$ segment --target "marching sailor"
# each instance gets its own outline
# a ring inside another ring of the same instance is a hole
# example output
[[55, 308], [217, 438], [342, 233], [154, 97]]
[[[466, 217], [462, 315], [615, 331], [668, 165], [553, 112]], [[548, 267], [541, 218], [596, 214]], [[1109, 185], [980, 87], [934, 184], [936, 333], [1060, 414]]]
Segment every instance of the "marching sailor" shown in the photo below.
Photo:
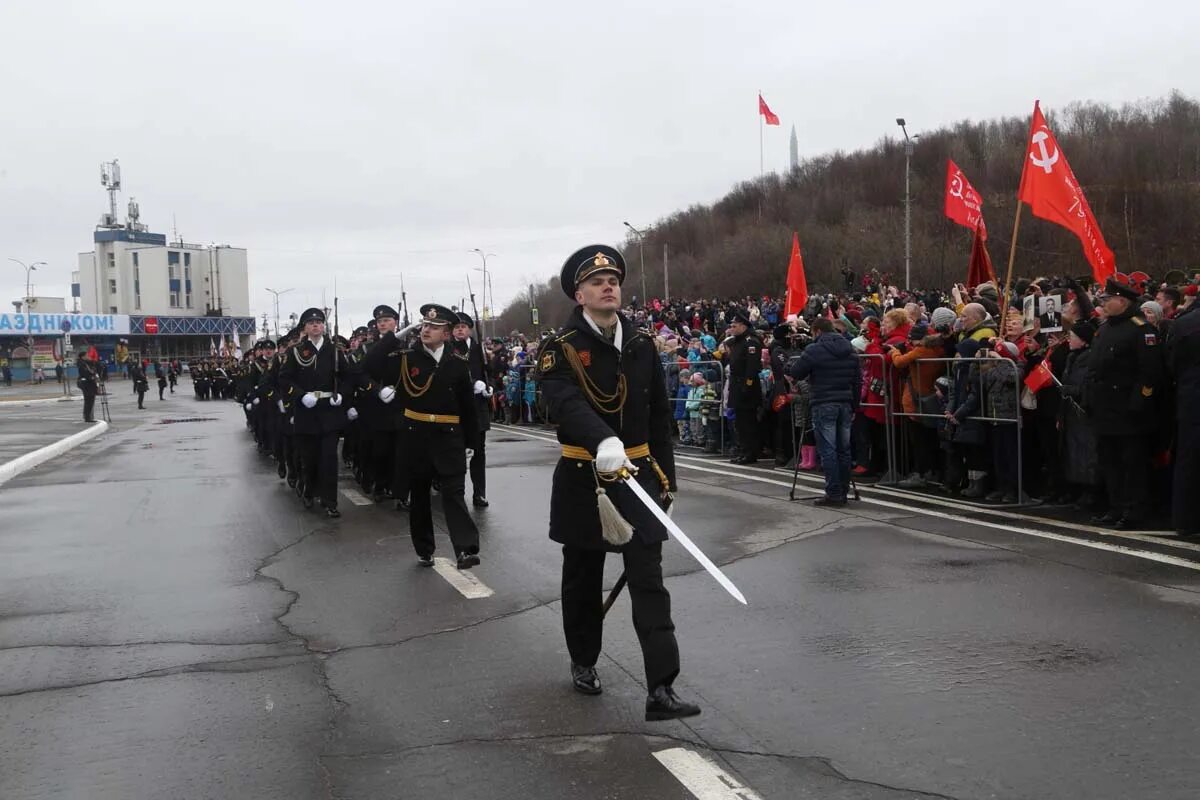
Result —
[[647, 689], [646, 718], [648, 722], [699, 715], [700, 707], [680, 700], [671, 688], [679, 672], [679, 652], [661, 565], [665, 528], [617, 478], [627, 469], [648, 494], [668, 506], [677, 485], [671, 440], [672, 412], [666, 393], [663, 367], [652, 341], [619, 312], [625, 263], [620, 252], [606, 245], [590, 245], [571, 255], [562, 268], [561, 287], [577, 304], [565, 327], [541, 349], [536, 369], [551, 418], [557, 422], [562, 454], [553, 476], [550, 516], [550, 538], [563, 545], [562, 614], [574, 688], [583, 694], [598, 695], [603, 690], [595, 668], [601, 649], [603, 616], [602, 585], [606, 553], [621, 553], [631, 599], [634, 625], [643, 653]]
[[485, 435], [490, 428], [492, 387], [489, 367], [481, 343], [472, 336], [474, 329], [474, 320], [464, 312], [457, 312], [457, 321], [453, 328], [454, 343], [457, 350], [467, 358], [473, 384], [479, 430], [478, 444], [469, 463], [469, 471], [472, 485], [473, 505], [479, 509], [490, 505], [486, 499], [485, 450]]
[[305, 338], [292, 348], [277, 377], [282, 398], [293, 407], [294, 437], [299, 453], [304, 490], [303, 501], [305, 508], [312, 508], [314, 491], [318, 491], [327, 515], [335, 518], [341, 516], [337, 507], [338, 445], [339, 434], [346, 420], [342, 392], [353, 389], [345, 355], [326, 333], [326, 318], [322, 309], [308, 308], [299, 318]]
[[[432, 566], [435, 547], [430, 494], [433, 479], [439, 482], [445, 519], [460, 570], [480, 564], [478, 531], [464, 501], [466, 463], [478, 443], [479, 433], [472, 381], [467, 359], [450, 345], [451, 327], [458, 320], [454, 312], [440, 305], [428, 304], [421, 307], [419, 345], [405, 350], [395, 332], [386, 332], [368, 353], [365, 366], [369, 375], [397, 374], [396, 383], [381, 385], [376, 394], [384, 405], [401, 404], [399, 436], [404, 446], [398, 450], [402, 478], [407, 476], [410, 496], [410, 534], [421, 566]], [[398, 370], [387, 366], [398, 361]]]

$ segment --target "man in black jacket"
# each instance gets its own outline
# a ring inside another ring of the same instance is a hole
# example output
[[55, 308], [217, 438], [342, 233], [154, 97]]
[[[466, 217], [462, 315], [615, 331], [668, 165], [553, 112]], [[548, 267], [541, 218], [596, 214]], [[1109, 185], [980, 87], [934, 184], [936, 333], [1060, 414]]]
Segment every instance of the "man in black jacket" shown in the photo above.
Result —
[[325, 315], [321, 309], [309, 308], [300, 316], [305, 338], [289, 352], [289, 356], [279, 370], [278, 382], [285, 404], [292, 404], [296, 445], [299, 451], [304, 486], [303, 501], [305, 508], [312, 508], [314, 491], [318, 491], [328, 517], [339, 517], [337, 480], [338, 476], [337, 445], [340, 431], [346, 421], [346, 411], [343, 407], [343, 392], [350, 391], [352, 378], [348, 373], [346, 358], [331, 338], [326, 336]]
[[1200, 482], [1200, 306], [1193, 304], [1174, 318], [1167, 344], [1167, 363], [1176, 388], [1177, 433], [1175, 443], [1175, 460], [1173, 510], [1173, 523], [1176, 531], [1181, 537], [1200, 538], [1200, 504], [1196, 503], [1194, 493]]
[[853, 417], [859, 405], [862, 379], [859, 361], [849, 341], [834, 330], [831, 320], [821, 317], [813, 321], [812, 330], [817, 338], [803, 352], [800, 358], [789, 369], [790, 376], [797, 381], [807, 378], [809, 382], [811, 416], [820, 459], [825, 478], [825, 496], [816, 500], [814, 505], [841, 506], [846, 505], [850, 479], [851, 459], [850, 437]]
[[472, 379], [479, 429], [478, 442], [468, 466], [472, 484], [473, 505], [478, 508], [488, 507], [489, 503], [486, 498], [486, 479], [485, 436], [491, 425], [491, 398], [493, 394], [489, 367], [482, 345], [474, 336], [474, 320], [464, 312], [457, 312], [457, 321], [453, 328], [454, 343], [457, 351], [466, 356]]
[[1156, 423], [1157, 393], [1163, 380], [1163, 363], [1156, 329], [1141, 316], [1137, 303], [1140, 295], [1136, 289], [1115, 277], [1107, 279], [1101, 301], [1107, 317], [1092, 343], [1092, 354], [1085, 392], [1088, 413], [1097, 435], [1099, 460], [1108, 492], [1109, 512], [1092, 519], [1094, 524], [1111, 525], [1118, 529], [1137, 529], [1146, 511], [1153, 439]]
[[734, 311], [729, 330], [734, 336], [729, 345], [729, 404], [735, 411], [734, 423], [740, 454], [730, 461], [736, 464], [752, 464], [757, 461], [761, 447], [759, 432], [759, 417], [763, 404], [761, 379], [763, 342], [752, 329], [749, 314], [743, 308]]
[[[676, 697], [672, 685], [679, 672], [679, 652], [670, 611], [670, 597], [663, 583], [661, 559], [666, 530], [619, 479], [622, 470], [629, 470], [646, 492], [667, 505], [676, 487], [671, 437], [672, 415], [666, 392], [662, 365], [653, 342], [619, 312], [625, 267], [622, 254], [607, 245], [590, 245], [569, 256], [561, 272], [562, 290], [578, 304], [564, 327], [539, 350], [537, 376], [564, 452], [554, 471], [550, 516], [550, 538], [563, 545], [562, 614], [574, 688], [585, 695], [601, 694], [602, 688], [594, 666], [600, 654], [604, 613], [601, 595], [606, 552], [621, 552], [632, 605], [634, 625], [642, 648], [647, 686], [646, 719], [650, 722], [698, 715], [701, 709]], [[604, 524], [600, 506], [611, 502], [629, 526]]]

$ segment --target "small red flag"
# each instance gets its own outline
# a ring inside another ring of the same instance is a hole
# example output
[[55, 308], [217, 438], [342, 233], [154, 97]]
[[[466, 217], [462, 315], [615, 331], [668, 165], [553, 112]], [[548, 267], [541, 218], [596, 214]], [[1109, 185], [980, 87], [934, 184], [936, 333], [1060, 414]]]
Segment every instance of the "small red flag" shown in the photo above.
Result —
[[1038, 365], [1031, 370], [1024, 380], [1024, 384], [1029, 390], [1035, 394], [1055, 382], [1055, 380], [1047, 358], [1044, 358]]
[[1080, 240], [1096, 281], [1101, 284], [1116, 271], [1113, 252], [1106, 245], [1094, 215], [1074, 174], [1047, 125], [1039, 104], [1035, 105], [1019, 191], [1019, 200], [1030, 205], [1033, 214], [1071, 230]]
[[973, 239], [966, 283], [967, 288], [971, 289], [983, 283], [996, 281], [991, 260], [987, 250], [981, 221], [980, 225], [976, 227]]
[[807, 304], [808, 295], [806, 281], [797, 233], [794, 232], [792, 249], [788, 267], [787, 280], [787, 287], [784, 316], [799, 314]]
[[759, 108], [759, 112], [765, 119], [765, 124], [778, 126], [780, 123], [779, 117], [770, 110], [760, 93], [758, 97]]
[[982, 239], [986, 242], [987, 232], [982, 213], [982, 198], [967, 179], [959, 167], [953, 161], [948, 159], [945, 193], [945, 215], [958, 224], [973, 229], [979, 227]]

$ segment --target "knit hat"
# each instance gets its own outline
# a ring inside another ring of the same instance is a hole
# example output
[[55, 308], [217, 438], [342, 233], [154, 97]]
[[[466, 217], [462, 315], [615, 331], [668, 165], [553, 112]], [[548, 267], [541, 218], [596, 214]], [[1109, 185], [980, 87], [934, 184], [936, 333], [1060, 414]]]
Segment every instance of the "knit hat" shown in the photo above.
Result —
[[1070, 333], [1078, 338], [1086, 344], [1090, 345], [1096, 333], [1096, 325], [1089, 320], [1080, 320], [1071, 327]]
[[931, 325], [935, 330], [943, 328], [949, 329], [953, 326], [957, 316], [952, 309], [944, 307], [938, 307], [932, 312], [931, 319]]
[[1149, 310], [1157, 317], [1161, 319], [1163, 312], [1162, 306], [1156, 301], [1148, 300], [1141, 304], [1140, 309], [1143, 311]]
[[704, 375], [699, 371], [695, 371], [691, 376], [690, 380], [693, 386], [700, 386], [705, 384], [706, 382]]
[[1002, 356], [1015, 361], [1019, 355], [1019, 349], [1013, 342], [1001, 341], [996, 344], [995, 351]]
[[997, 289], [992, 283], [985, 283], [980, 285], [979, 284], [977, 291], [980, 296], [989, 298], [994, 302], [998, 302], [999, 296]]
[[918, 342], [924, 339], [928, 334], [928, 327], [923, 323], [917, 323], [911, 327], [907, 337], [909, 341], [914, 341]]

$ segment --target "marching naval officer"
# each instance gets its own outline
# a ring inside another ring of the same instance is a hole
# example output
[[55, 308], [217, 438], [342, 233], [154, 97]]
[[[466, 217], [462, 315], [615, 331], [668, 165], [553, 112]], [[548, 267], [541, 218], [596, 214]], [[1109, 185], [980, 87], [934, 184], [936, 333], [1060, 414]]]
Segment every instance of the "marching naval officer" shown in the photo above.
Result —
[[467, 358], [473, 384], [479, 430], [478, 445], [470, 459], [469, 470], [472, 485], [473, 505], [482, 508], [490, 505], [486, 499], [485, 448], [486, 431], [490, 430], [492, 389], [490, 371], [482, 346], [474, 336], [474, 320], [464, 312], [457, 312], [457, 321], [453, 328], [455, 348]]
[[304, 486], [303, 502], [306, 508], [312, 508], [314, 490], [318, 491], [328, 517], [339, 517], [337, 488], [338, 470], [337, 448], [340, 431], [346, 420], [342, 393], [353, 389], [345, 355], [326, 334], [326, 319], [323, 310], [309, 307], [301, 316], [304, 338], [290, 351], [289, 356], [279, 370], [278, 380], [283, 400], [293, 406], [294, 437], [299, 453]]
[[587, 695], [601, 694], [602, 688], [595, 666], [601, 650], [603, 616], [602, 583], [606, 553], [621, 553], [631, 598], [634, 625], [643, 653], [647, 689], [646, 718], [649, 722], [699, 715], [698, 706], [680, 700], [671, 688], [681, 668], [668, 592], [664, 586], [661, 563], [665, 528], [617, 478], [621, 470], [636, 467], [636, 479], [648, 494], [668, 505], [676, 486], [671, 436], [672, 420], [662, 365], [653, 342], [619, 312], [625, 265], [622, 255], [612, 247], [592, 244], [571, 255], [562, 268], [561, 287], [577, 304], [564, 328], [545, 343], [536, 367], [551, 418], [557, 422], [562, 455], [553, 474], [549, 538], [563, 545], [562, 613], [574, 689]]
[[421, 566], [432, 566], [435, 545], [430, 496], [432, 481], [438, 479], [444, 514], [460, 570], [479, 565], [479, 534], [464, 500], [467, 462], [480, 437], [472, 383], [467, 358], [452, 347], [450, 327], [458, 321], [455, 312], [437, 304], [427, 304], [421, 307], [420, 344], [405, 350], [394, 333], [385, 333], [367, 355], [366, 367], [369, 374], [381, 375], [389, 361], [398, 361], [398, 379], [394, 385], [383, 385], [378, 391], [379, 400], [386, 405], [401, 403], [400, 427], [403, 446], [399, 451], [400, 469], [408, 476], [410, 497], [410, 534]]

